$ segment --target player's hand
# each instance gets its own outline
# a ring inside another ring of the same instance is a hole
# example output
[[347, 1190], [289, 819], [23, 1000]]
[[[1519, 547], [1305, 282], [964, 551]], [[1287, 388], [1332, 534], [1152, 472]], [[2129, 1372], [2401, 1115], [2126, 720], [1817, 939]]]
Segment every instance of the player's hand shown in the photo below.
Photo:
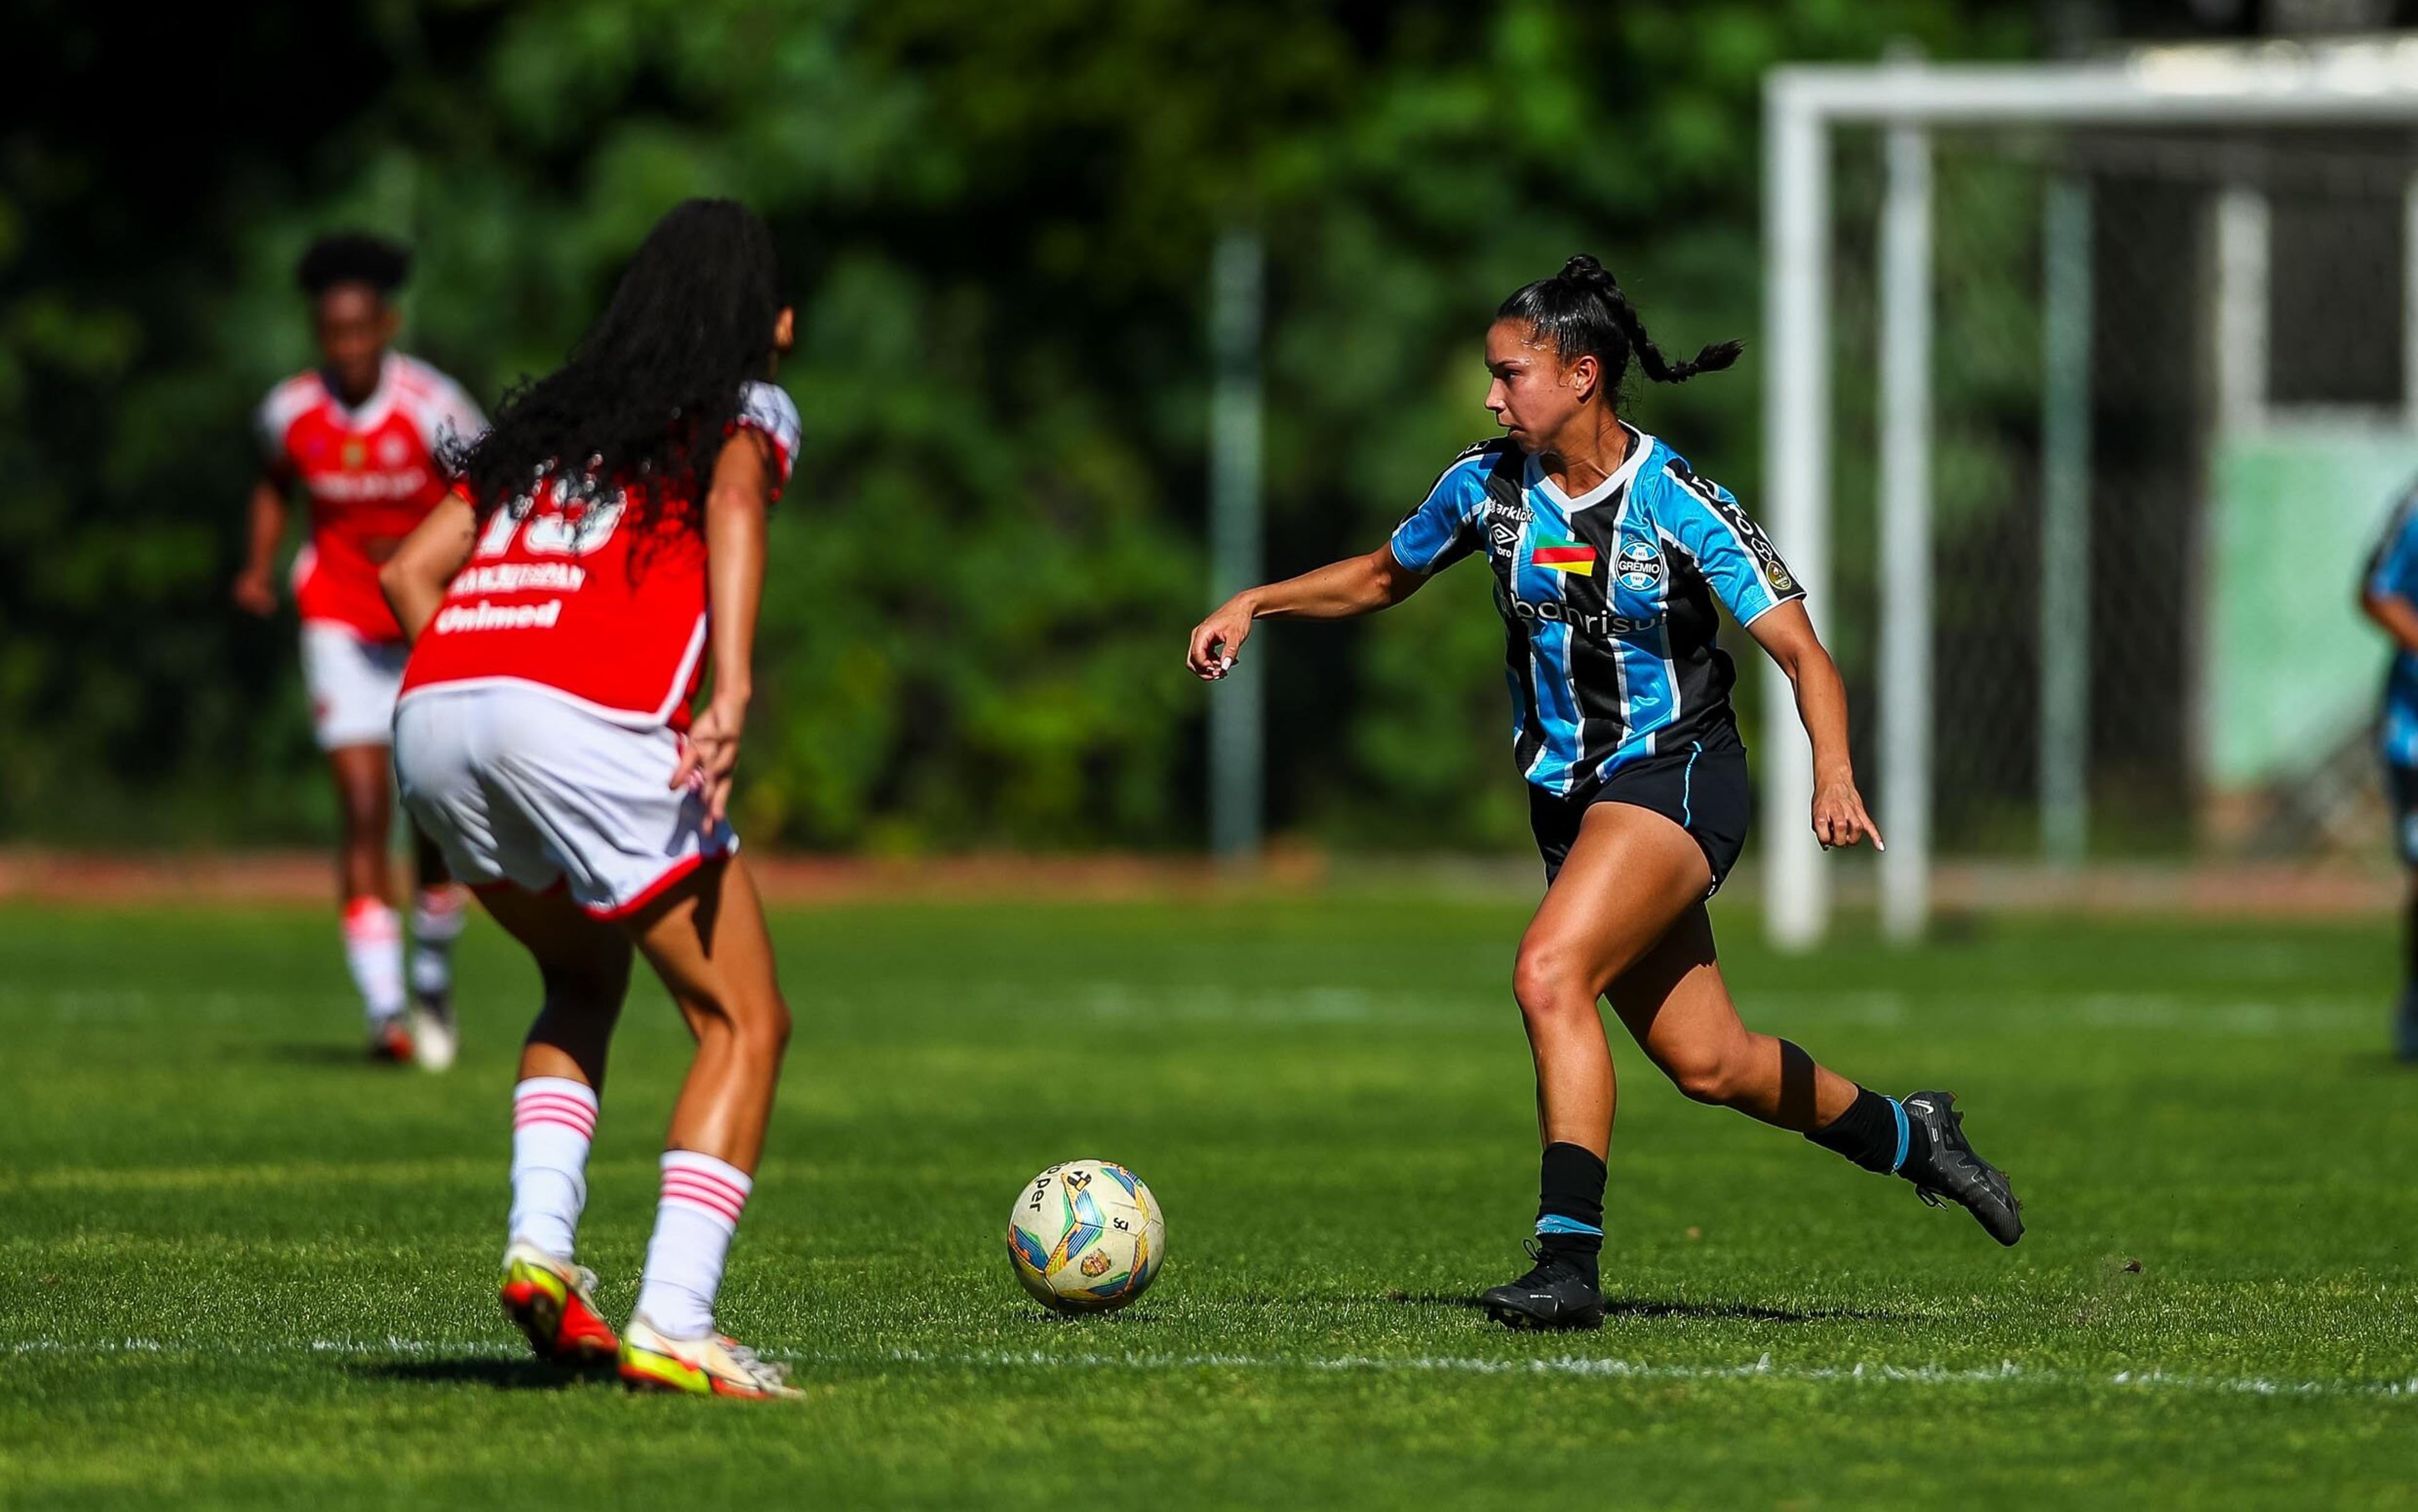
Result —
[[232, 598], [237, 606], [244, 612], [262, 619], [272, 617], [278, 609], [278, 598], [269, 572], [266, 569], [247, 569], [237, 576], [232, 587]]
[[717, 698], [695, 720], [682, 743], [680, 759], [668, 785], [672, 789], [687, 788], [696, 793], [705, 806], [709, 828], [724, 820], [744, 723], [745, 703]]
[[1199, 624], [1191, 634], [1186, 663], [1191, 673], [1204, 680], [1217, 680], [1230, 672], [1238, 660], [1240, 649], [1251, 632], [1254, 616], [1248, 603], [1238, 594]]
[[1853, 779], [1840, 776], [1818, 784], [1813, 808], [1813, 830], [1825, 848], [1852, 847], [1869, 835], [1876, 850], [1886, 850], [1884, 839], [1870, 817]]

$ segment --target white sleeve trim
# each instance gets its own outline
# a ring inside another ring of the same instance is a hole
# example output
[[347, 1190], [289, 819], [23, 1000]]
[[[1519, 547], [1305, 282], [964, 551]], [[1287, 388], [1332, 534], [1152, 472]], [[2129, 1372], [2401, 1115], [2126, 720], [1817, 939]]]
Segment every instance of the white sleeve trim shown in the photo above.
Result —
[[737, 425], [757, 430], [772, 444], [775, 456], [775, 494], [788, 481], [802, 434], [802, 420], [794, 403], [786, 391], [768, 382], [751, 381], [742, 391], [742, 408], [734, 420]]

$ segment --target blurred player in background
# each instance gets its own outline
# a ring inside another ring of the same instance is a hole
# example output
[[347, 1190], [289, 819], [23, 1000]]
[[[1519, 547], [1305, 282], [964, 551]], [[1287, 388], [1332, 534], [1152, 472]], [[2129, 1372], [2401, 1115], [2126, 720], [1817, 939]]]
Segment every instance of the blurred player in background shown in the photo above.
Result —
[[2418, 1064], [2418, 489], [2396, 507], [2367, 565], [2361, 590], [2361, 607], [2394, 640], [2394, 650], [2382, 695], [2380, 749], [2394, 817], [2395, 846], [2404, 866], [2412, 869], [2412, 886], [2405, 923], [2403, 981], [2394, 1017], [2395, 1048], [2401, 1060]]
[[[465, 904], [432, 844], [414, 834], [417, 877], [408, 970], [390, 871], [390, 729], [407, 643], [377, 588], [378, 568], [446, 493], [453, 462], [485, 427], [478, 407], [451, 378], [391, 347], [400, 321], [390, 298], [409, 274], [409, 251], [379, 237], [343, 233], [314, 242], [298, 264], [298, 280], [310, 304], [320, 365], [278, 384], [256, 412], [264, 471], [252, 491], [246, 562], [233, 588], [237, 605], [264, 619], [277, 610], [273, 566], [286, 533], [289, 497], [298, 484], [310, 500], [308, 538], [294, 562], [292, 583], [300, 619], [303, 667], [318, 744], [327, 752], [339, 798], [343, 935], [350, 970], [363, 1001], [372, 1056], [443, 1069], [453, 1060], [457, 1039], [451, 998], [451, 952], [465, 919]], [[417, 1021], [406, 1029], [406, 980]]]
[[1735, 360], [1736, 344], [1705, 348], [1691, 362], [1667, 360], [1608, 271], [1584, 255], [1507, 298], [1486, 338], [1490, 407], [1507, 435], [1465, 451], [1376, 552], [1238, 595], [1194, 630], [1186, 662], [1204, 680], [1229, 671], [1258, 617], [1340, 619], [1385, 609], [1466, 555], [1489, 561], [1508, 642], [1517, 762], [1528, 783], [1532, 827], [1546, 863], [1548, 891], [1520, 946], [1513, 982], [1536, 1063], [1542, 1156], [1533, 1270], [1480, 1299], [1495, 1320], [1515, 1327], [1595, 1327], [1605, 1315], [1598, 1273], [1615, 1082], [1598, 1000], [1605, 996], [1645, 1052], [1688, 1095], [1804, 1135], [1868, 1169], [1905, 1178], [1927, 1201], [1961, 1203], [2003, 1245], [2021, 1237], [2019, 1208], [2005, 1176], [1974, 1153], [1948, 1093], [1886, 1097], [1820, 1066], [1795, 1045], [1746, 1030], [1722, 978], [1706, 905], [1743, 848], [1752, 796], [1729, 695], [1735, 668], [1716, 644], [1718, 598], [1793, 682], [1817, 773], [1812, 825], [1826, 847], [1878, 842], [1850, 769], [1844, 689], [1801, 603], [1802, 590], [1735, 498], [1615, 412], [1631, 357], [1652, 380], [1674, 383]]
[[[630, 1384], [713, 1396], [792, 1396], [782, 1369], [716, 1332], [713, 1302], [763, 1144], [789, 1027], [761, 908], [725, 810], [750, 698], [769, 512], [788, 478], [800, 429], [794, 405], [769, 379], [793, 330], [769, 232], [736, 202], [691, 200], [669, 211], [638, 251], [606, 309], [560, 370], [515, 392], [467, 461], [461, 484], [390, 561], [381, 581], [414, 643], [395, 724], [396, 768], [406, 807], [540, 969], [545, 1000], [526, 1042], [516, 1088], [503, 1306], [543, 1357], [576, 1364], [616, 1359]], [[633, 1318], [619, 1341], [596, 1310], [593, 1275], [573, 1260], [589, 1141], [635, 947], [667, 987], [698, 1044], [661, 1157], [660, 1206]], [[701, 714], [690, 713], [710, 659], [712, 693]]]

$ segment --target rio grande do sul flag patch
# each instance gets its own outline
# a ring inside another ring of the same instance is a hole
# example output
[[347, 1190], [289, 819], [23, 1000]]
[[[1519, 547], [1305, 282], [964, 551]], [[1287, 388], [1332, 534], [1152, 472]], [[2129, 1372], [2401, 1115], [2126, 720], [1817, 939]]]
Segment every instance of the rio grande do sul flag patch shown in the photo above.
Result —
[[1584, 576], [1592, 576], [1596, 569], [1597, 552], [1593, 546], [1550, 539], [1540, 539], [1533, 548], [1531, 559], [1536, 566], [1553, 571]]

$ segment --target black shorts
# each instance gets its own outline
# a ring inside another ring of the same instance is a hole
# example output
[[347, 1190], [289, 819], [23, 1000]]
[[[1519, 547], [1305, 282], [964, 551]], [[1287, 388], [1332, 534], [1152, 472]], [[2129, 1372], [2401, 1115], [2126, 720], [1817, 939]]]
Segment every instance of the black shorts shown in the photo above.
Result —
[[1602, 802], [1622, 802], [1645, 808], [1674, 820], [1695, 840], [1708, 861], [1713, 879], [1707, 896], [1721, 888], [1741, 853], [1752, 817], [1752, 797], [1745, 752], [1733, 728], [1720, 726], [1676, 750], [1659, 753], [1615, 772], [1594, 790], [1570, 798], [1555, 797], [1532, 786], [1529, 790], [1532, 829], [1544, 861], [1549, 884], [1558, 875], [1588, 808]]

